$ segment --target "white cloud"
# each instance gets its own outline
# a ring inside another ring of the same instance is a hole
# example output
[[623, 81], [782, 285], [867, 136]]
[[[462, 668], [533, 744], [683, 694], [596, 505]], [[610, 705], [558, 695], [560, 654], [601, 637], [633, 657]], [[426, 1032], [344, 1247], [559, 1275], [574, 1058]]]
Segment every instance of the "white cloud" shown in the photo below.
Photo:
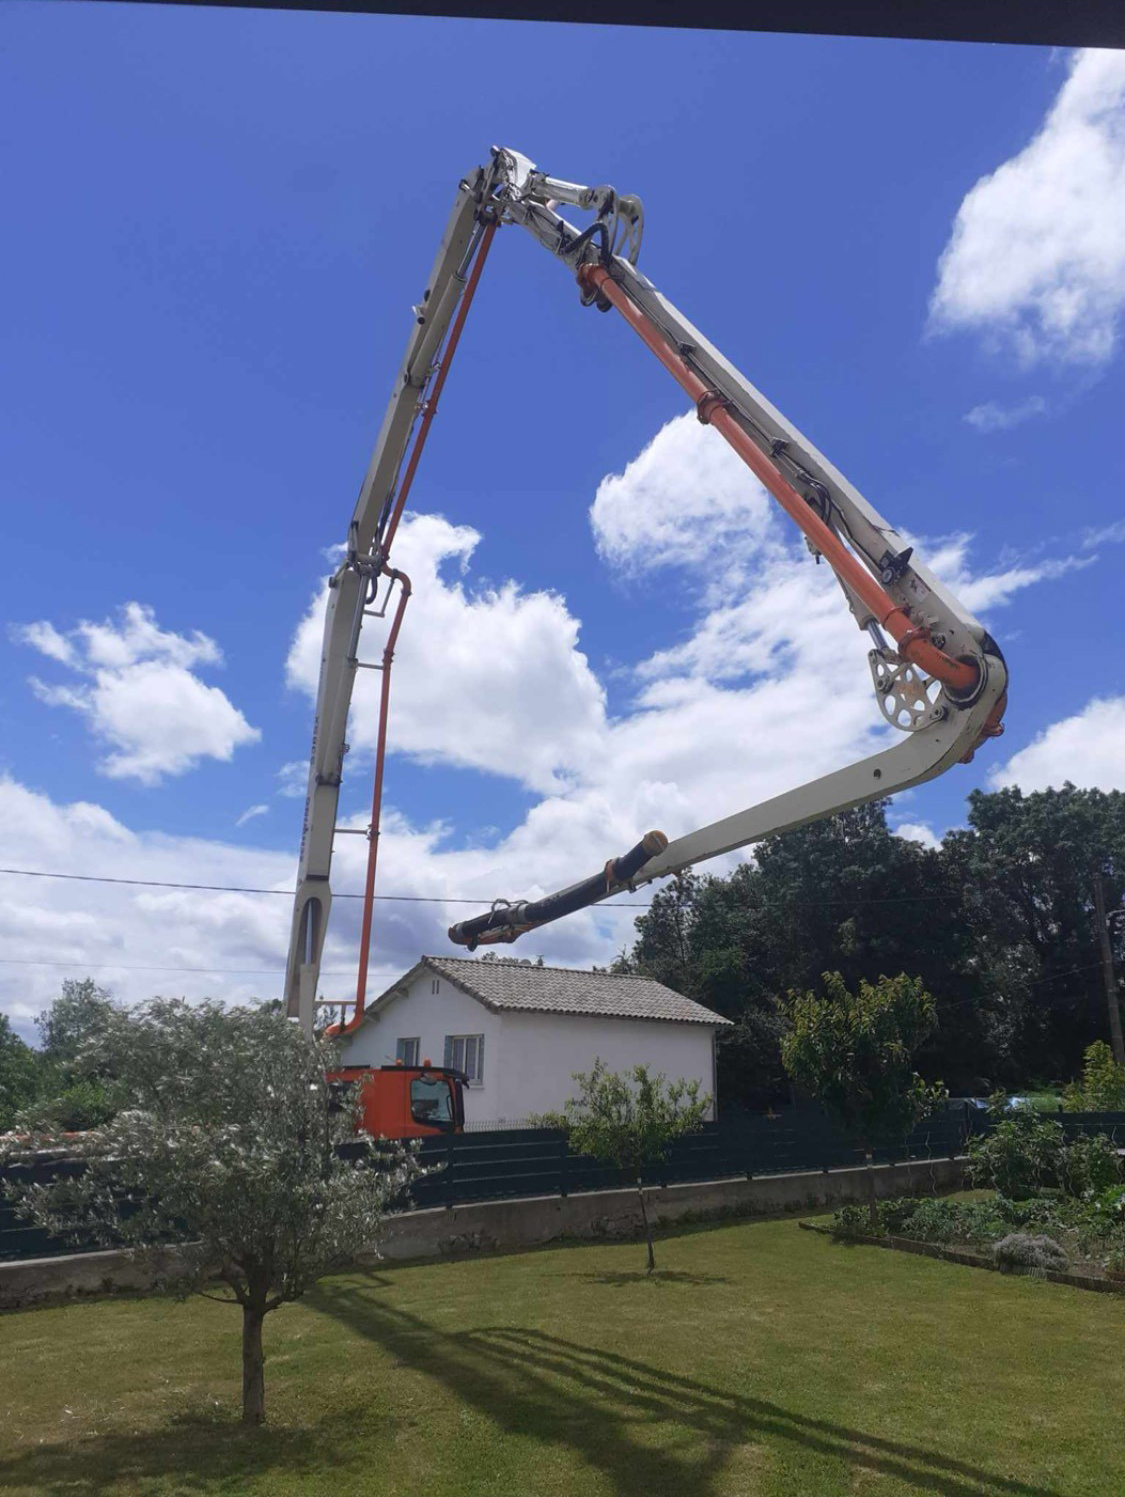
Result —
[[1060, 787], [1068, 781], [1081, 788], [1097, 788], [1105, 791], [1125, 789], [1125, 696], [1092, 699], [1081, 712], [1054, 723], [990, 776], [992, 788], [1017, 785], [1026, 792]]
[[[540, 790], [540, 799], [508, 835], [458, 847], [445, 826], [414, 828], [396, 818], [383, 843], [381, 887], [454, 896], [534, 897], [591, 872], [654, 826], [674, 837], [873, 752], [891, 736], [875, 706], [866, 661], [867, 638], [856, 628], [828, 566], [815, 566], [779, 510], [758, 511], [751, 484], [748, 537], [737, 539], [739, 476], [714, 459], [715, 434], [688, 416], [668, 424], [640, 458], [600, 485], [590, 519], [602, 553], [643, 588], [654, 571], [681, 566], [700, 610], [687, 636], [632, 666], [632, 695], [617, 720], [606, 717], [599, 688], [577, 646], [577, 626], [561, 599], [522, 595], [512, 587], [473, 592], [461, 578], [450, 584], [439, 575], [442, 557], [468, 566], [480, 538], [430, 516], [412, 520], [414, 555], [395, 555], [418, 582], [407, 618], [417, 652], [409, 663], [400, 648], [392, 692], [391, 743], [416, 754], [421, 724], [428, 724], [425, 757], [454, 765], [472, 761]], [[938, 544], [934, 570], [978, 603], [998, 608], [1017, 591], [1069, 569], [1070, 560], [978, 571], [970, 563], [970, 537], [961, 535]], [[630, 936], [632, 916], [606, 909], [555, 926], [526, 943], [563, 961], [601, 961]], [[470, 691], [443, 653], [459, 631], [473, 641], [506, 637], [510, 670], [499, 693], [468, 667]], [[319, 660], [320, 621], [311, 615], [301, 625], [290, 659], [290, 678], [311, 693]], [[381, 910], [379, 917], [395, 949], [411, 956], [403, 932], [431, 931], [442, 945], [434, 917], [405, 907]], [[710, 586], [715, 569], [733, 566], [746, 571], [731, 602], [717, 601]], [[369, 704], [348, 736], [370, 744], [376, 718]], [[551, 624], [531, 650], [522, 631], [542, 616]], [[536, 759], [541, 736], [559, 739], [554, 759]], [[681, 523], [672, 485], [690, 502], [691, 520]], [[348, 837], [340, 855], [359, 859], [362, 839]], [[561, 730], [556, 706], [543, 707], [545, 691], [567, 705]], [[657, 515], [655, 544], [642, 521], [646, 512]], [[520, 611], [534, 600], [546, 610], [525, 620]], [[460, 919], [467, 911], [449, 906], [443, 918]], [[396, 727], [403, 702], [413, 721]], [[701, 488], [692, 488], [699, 471], [711, 475]], [[456, 693], [455, 712], [441, 697]]]
[[1025, 365], [1049, 358], [1096, 367], [1113, 355], [1125, 296], [1125, 52], [1085, 49], [1074, 54], [1070, 73], [1034, 139], [1019, 153], [976, 183], [962, 202], [938, 269], [938, 281], [931, 303], [931, 325], [938, 330], [967, 329], [985, 332], [1012, 346]]
[[239, 828], [251, 821], [268, 813], [270, 808], [267, 804], [262, 803], [251, 806], [238, 817], [235, 823], [236, 828]]
[[[262, 888], [279, 893], [255, 894], [199, 889], [151, 888], [0, 875], [0, 1006], [25, 1035], [67, 977], [92, 976], [129, 1004], [159, 993], [242, 1002], [281, 996], [299, 829], [295, 824], [292, 852], [280, 853], [223, 841], [133, 831], [100, 806], [85, 802], [60, 804], [9, 777], [0, 776], [0, 865], [111, 878]], [[544, 869], [538, 838], [550, 834], [554, 813], [546, 802], [530, 824], [499, 845], [473, 850], [448, 849], [443, 826], [413, 827], [390, 807], [384, 818], [381, 892], [431, 896], [477, 896], [483, 906], [503, 887], [523, 889], [537, 871], [564, 882], [580, 858], [605, 845], [606, 830], [586, 822], [566, 835]], [[448, 950], [446, 927], [469, 911], [457, 904], [379, 902], [377, 909], [370, 989], [377, 993], [426, 951]], [[337, 896], [325, 949], [323, 993], [339, 997], [353, 993], [361, 904], [342, 895], [361, 890], [367, 848], [362, 838], [344, 838], [334, 861], [333, 883]], [[524, 947], [562, 964], [586, 965], [618, 950], [631, 926], [632, 911], [581, 915], [525, 942]]]
[[187, 669], [197, 665], [222, 663], [222, 654], [217, 644], [198, 630], [187, 636], [159, 629], [153, 608], [131, 601], [121, 609], [119, 622], [106, 621], [100, 624], [82, 621], [73, 634], [82, 641], [88, 662], [91, 666], [122, 669], [142, 661], [157, 661]]
[[1007, 605], [1015, 593], [1043, 581], [1054, 580], [1074, 570], [1081, 570], [1097, 561], [1095, 556], [1067, 556], [1039, 561], [1013, 559], [992, 573], [974, 574], [968, 566], [968, 551], [973, 538], [968, 533], [959, 533], [939, 541], [927, 543], [926, 558], [930, 569], [948, 585], [967, 609], [978, 614]]
[[[407, 516], [396, 540], [394, 563], [411, 577], [414, 592], [396, 649], [388, 746], [424, 762], [439, 762], [503, 774], [543, 793], [559, 789], [596, 750], [605, 729], [604, 691], [577, 646], [579, 625], [560, 596], [546, 592], [525, 593], [511, 580], [495, 588], [470, 586], [464, 581], [481, 536], [468, 526], [455, 526], [437, 515]], [[288, 683], [315, 699], [319, 672], [326, 587], [321, 589], [295, 633], [286, 665]], [[370, 751], [375, 743], [378, 712], [378, 673], [366, 672], [357, 681], [349, 733], [351, 748]], [[383, 644], [374, 626], [364, 630], [361, 656], [378, 660]], [[450, 581], [442, 572], [449, 561], [460, 573]]]
[[309, 772], [308, 762], [304, 760], [286, 762], [277, 772], [278, 785], [277, 794], [287, 798], [302, 798], [306, 795]]
[[1010, 429], [1047, 410], [1046, 400], [1039, 396], [1032, 396], [1017, 405], [1005, 407], [995, 402], [990, 402], [973, 407], [964, 417], [965, 422], [984, 434]]
[[[709, 579], [740, 549], [727, 480], [709, 483], [716, 519], [695, 493], [692, 525], [680, 526], [656, 468], [626, 463], [592, 522], [614, 538], [612, 555], [639, 587], [657, 595], [652, 569], [680, 566], [699, 610], [687, 634], [634, 665], [625, 685], [633, 690], [617, 719], [607, 716], [601, 687], [578, 645], [578, 623], [558, 595], [524, 593], [514, 584], [474, 588], [470, 571], [480, 541], [476, 532], [431, 516], [406, 521], [396, 558], [417, 584], [395, 664], [390, 741], [400, 754], [496, 771], [538, 792], [528, 814], [507, 833], [477, 832], [470, 844], [442, 822], [416, 826], [394, 810], [395, 766], [389, 767], [378, 892], [439, 898], [441, 904], [380, 902], [376, 910], [372, 990], [407, 969], [422, 951], [447, 951], [446, 927], [499, 897], [535, 897], [594, 872], [652, 827], [677, 836], [870, 753], [891, 736], [874, 703], [862, 633], [857, 630], [827, 567], [814, 565], [780, 513], [751, 511], [751, 533], [734, 565], [746, 571], [730, 602], [712, 595]], [[24, 1020], [64, 977], [90, 970], [129, 1000], [158, 990], [234, 997], [279, 993], [291, 908], [286, 898], [31, 882], [13, 887], [27, 920], [3, 955], [70, 962], [67, 968], [0, 968], [7, 1001]], [[291, 887], [301, 827], [292, 814], [292, 853], [280, 855], [230, 843], [135, 834], [96, 806], [60, 807], [11, 782], [0, 785], [0, 858], [21, 866], [190, 882]], [[602, 964], [631, 939], [636, 912], [618, 904], [587, 911], [524, 938], [518, 952], [566, 965]], [[960, 535], [938, 546], [937, 573], [997, 604], [1052, 571], [1027, 564], [979, 574], [970, 563], [970, 539]], [[350, 994], [358, 936], [359, 901], [336, 899], [321, 991], [328, 998]], [[714, 433], [688, 419], [665, 442], [687, 496], [696, 470], [709, 462]], [[297, 631], [288, 665], [290, 681], [312, 694], [320, 646], [320, 599]], [[337, 894], [361, 889], [367, 845], [361, 836], [338, 841], [332, 881]], [[376, 728], [371, 688], [363, 679], [348, 737], [369, 748]], [[268, 969], [271, 976], [132, 973], [143, 964]], [[629, 521], [644, 494], [664, 516], [658, 547]], [[278, 782], [302, 796], [307, 768], [299, 762], [282, 767]], [[368, 792], [370, 767], [348, 760], [349, 781]], [[364, 641], [364, 657], [377, 657], [378, 637]], [[66, 912], [95, 919], [65, 927]], [[66, 939], [44, 939], [53, 920]], [[700, 547], [699, 535], [714, 537], [713, 554]], [[366, 810], [345, 824], [365, 827]]]
[[156, 785], [163, 777], [185, 773], [205, 757], [228, 761], [237, 747], [257, 741], [261, 735], [218, 687], [206, 685], [192, 668], [223, 663], [217, 643], [198, 631], [186, 636], [159, 629], [152, 608], [131, 602], [122, 609], [117, 621], [81, 622], [65, 636], [45, 620], [18, 629], [16, 637], [79, 674], [76, 682], [47, 684], [35, 677], [29, 679], [34, 693], [47, 705], [68, 707], [82, 715], [109, 750], [98, 766], [107, 777], [135, 779], [146, 785]]
[[1093, 549], [1102, 544], [1110, 544], [1125, 543], [1125, 518], [1105, 526], [1088, 529], [1082, 537], [1082, 545], [1084, 549]]
[[16, 641], [30, 645], [46, 657], [67, 665], [73, 664], [75, 660], [74, 646], [48, 621], [39, 621], [28, 625], [14, 627], [11, 632]]
[[901, 838], [922, 844], [926, 848], [933, 850], [938, 849], [941, 845], [941, 840], [927, 823], [917, 822], [902, 822], [893, 828], [894, 833]]
[[599, 554], [611, 566], [626, 574], [672, 565], [703, 567], [725, 577], [732, 569], [776, 542], [772, 498], [717, 432], [700, 424], [693, 415], [681, 415], [667, 422], [648, 445], [617, 474], [607, 475], [600, 483], [589, 514]]
[[[27, 1034], [34, 1017], [58, 990], [63, 978], [91, 975], [129, 1002], [159, 993], [240, 998], [280, 993], [280, 979], [245, 975], [245, 969], [277, 972], [284, 964], [291, 905], [283, 897], [146, 889], [0, 875], [0, 1005]], [[63, 805], [8, 777], [0, 776], [0, 861], [6, 866], [106, 877], [291, 888], [295, 858], [196, 838], [134, 832], [101, 807], [86, 801]], [[225, 973], [176, 973], [157, 970], [172, 967], [235, 969]]]

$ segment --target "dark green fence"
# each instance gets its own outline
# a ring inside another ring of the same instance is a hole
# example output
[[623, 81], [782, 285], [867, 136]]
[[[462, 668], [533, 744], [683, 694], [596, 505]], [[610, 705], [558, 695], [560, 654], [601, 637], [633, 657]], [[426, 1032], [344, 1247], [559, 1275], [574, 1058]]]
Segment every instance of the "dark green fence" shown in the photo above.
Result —
[[1044, 1113], [1043, 1117], [1061, 1123], [1067, 1135], [1085, 1134], [1090, 1135], [1105, 1134], [1121, 1149], [1125, 1151], [1125, 1113], [1115, 1112], [1104, 1113], [1095, 1112], [1069, 1113], [1060, 1111], [1056, 1113]]
[[[563, 1134], [551, 1130], [517, 1129], [426, 1138], [421, 1145], [421, 1160], [435, 1171], [418, 1181], [412, 1190], [412, 1204], [421, 1209], [509, 1198], [576, 1194], [634, 1184], [624, 1173], [569, 1151]], [[676, 1143], [666, 1163], [645, 1172], [645, 1183], [651, 1186], [827, 1170], [862, 1164], [864, 1155], [855, 1142], [814, 1109], [788, 1110], [772, 1117], [733, 1113]], [[946, 1158], [964, 1153], [971, 1135], [988, 1131], [988, 1117], [981, 1111], [951, 1107], [925, 1121], [901, 1142], [879, 1146], [874, 1152], [877, 1163]], [[0, 1197], [0, 1260], [14, 1260], [88, 1250], [52, 1237], [18, 1219], [12, 1206]], [[1105, 1133], [1125, 1152], [1125, 1113], [1061, 1113], [1056, 1116], [1068, 1134]], [[46, 1181], [82, 1168], [73, 1161], [42, 1157], [32, 1162], [0, 1169], [0, 1184], [19, 1178]]]
[[[557, 1196], [612, 1188], [635, 1183], [622, 1172], [569, 1151], [563, 1134], [551, 1130], [517, 1129], [426, 1138], [421, 1145], [421, 1162], [436, 1170], [414, 1184], [411, 1203], [421, 1208], [530, 1196]], [[845, 1167], [863, 1162], [859, 1148], [818, 1112], [787, 1111], [775, 1117], [732, 1114], [675, 1144], [667, 1163], [646, 1172], [645, 1182], [654, 1186]], [[924, 1123], [902, 1142], [875, 1150], [877, 1162], [949, 1157], [963, 1151], [969, 1124], [964, 1113], [947, 1111]], [[24, 1259], [83, 1250], [81, 1246], [56, 1239], [19, 1219], [9, 1203], [0, 1198], [0, 1260]], [[17, 1179], [47, 1181], [82, 1168], [72, 1161], [45, 1157], [0, 1171], [0, 1182]]]
[[[69, 1244], [51, 1236], [40, 1228], [31, 1226], [17, 1214], [8, 1200], [0, 1192], [0, 1261], [20, 1260], [42, 1256], [56, 1256], [65, 1252], [90, 1251], [91, 1247]], [[41, 1155], [34, 1162], [4, 1166], [0, 1171], [0, 1186], [18, 1182], [43, 1183], [80, 1174], [83, 1168], [80, 1162]]]
[[[625, 1172], [568, 1151], [563, 1133], [530, 1129], [466, 1134], [422, 1141], [421, 1160], [441, 1170], [416, 1183], [411, 1195], [419, 1208], [525, 1196], [557, 1196], [621, 1187], [635, 1183]], [[864, 1162], [861, 1149], [826, 1118], [813, 1111], [786, 1112], [772, 1118], [733, 1114], [676, 1143], [667, 1162], [644, 1171], [645, 1183], [652, 1186], [842, 1168]], [[963, 1152], [969, 1125], [964, 1113], [945, 1112], [919, 1126], [906, 1140], [876, 1148], [875, 1159], [881, 1163], [930, 1158], [947, 1158]]]

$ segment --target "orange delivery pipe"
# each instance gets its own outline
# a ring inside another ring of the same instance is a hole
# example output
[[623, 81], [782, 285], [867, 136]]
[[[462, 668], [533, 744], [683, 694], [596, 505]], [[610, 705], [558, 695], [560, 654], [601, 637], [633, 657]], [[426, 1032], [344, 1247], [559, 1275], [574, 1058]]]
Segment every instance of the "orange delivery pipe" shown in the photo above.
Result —
[[976, 687], [980, 678], [976, 664], [949, 656], [932, 642], [926, 629], [914, 624], [905, 609], [896, 604], [874, 577], [784, 477], [775, 464], [758, 447], [731, 414], [723, 397], [702, 380], [652, 321], [621, 288], [604, 265], [586, 264], [579, 269], [579, 283], [587, 290], [595, 290], [614, 306], [694, 401], [701, 422], [713, 425], [778, 501], [838, 575], [861, 600], [897, 643], [900, 655], [957, 693], [966, 694]]

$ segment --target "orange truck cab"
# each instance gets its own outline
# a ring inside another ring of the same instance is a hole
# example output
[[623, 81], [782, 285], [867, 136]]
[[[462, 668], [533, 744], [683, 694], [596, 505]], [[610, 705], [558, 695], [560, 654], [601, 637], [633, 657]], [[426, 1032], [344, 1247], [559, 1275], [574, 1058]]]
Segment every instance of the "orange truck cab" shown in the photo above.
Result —
[[360, 1091], [359, 1127], [375, 1137], [402, 1138], [430, 1136], [463, 1131], [464, 1121], [463, 1092], [464, 1076], [460, 1071], [424, 1064], [420, 1066], [390, 1065], [379, 1067], [348, 1067], [329, 1073], [327, 1079], [331, 1085], [343, 1088], [358, 1084]]

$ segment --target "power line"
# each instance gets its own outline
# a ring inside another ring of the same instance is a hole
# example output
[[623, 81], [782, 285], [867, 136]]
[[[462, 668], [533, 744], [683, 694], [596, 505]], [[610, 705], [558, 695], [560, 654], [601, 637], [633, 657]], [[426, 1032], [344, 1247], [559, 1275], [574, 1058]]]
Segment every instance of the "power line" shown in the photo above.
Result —
[[[293, 898], [294, 890], [244, 886], [232, 886], [113, 877], [0, 867], [0, 874], [126, 886], [162, 888], [212, 892], [234, 892], [246, 894], [277, 895]], [[488, 902], [484, 896], [474, 897], [414, 896], [376, 893], [373, 899], [391, 902], [436, 903], [480, 906]], [[638, 902], [620, 902], [616, 907], [649, 909], [651, 904]], [[363, 899], [362, 893], [333, 893], [333, 899]]]
[[[234, 886], [80, 874], [6, 867], [0, 867], [0, 874], [124, 886], [161, 888], [208, 892], [233, 892], [245, 894], [293, 897], [293, 890], [248, 886]], [[790, 900], [786, 902], [802, 907], [813, 908], [836, 905], [851, 907], [879, 906], [925, 902], [944, 902], [956, 897], [954, 893], [932, 893], [880, 898], [828, 898], [812, 900]], [[373, 897], [376, 901], [451, 904], [480, 906], [488, 902], [486, 897], [418, 896], [376, 893]], [[614, 900], [614, 908], [652, 909], [652, 902]], [[363, 899], [361, 893], [342, 892], [333, 894], [333, 899]]]
[[[225, 969], [209, 967], [132, 965], [113, 962], [89, 962], [83, 959], [70, 961], [0, 958], [0, 964], [40, 967], [70, 968], [177, 973], [196, 973], [210, 975], [249, 975], [281, 978], [285, 974], [279, 970], [263, 969]], [[325, 977], [353, 977], [353, 972], [327, 971], [320, 974]]]

